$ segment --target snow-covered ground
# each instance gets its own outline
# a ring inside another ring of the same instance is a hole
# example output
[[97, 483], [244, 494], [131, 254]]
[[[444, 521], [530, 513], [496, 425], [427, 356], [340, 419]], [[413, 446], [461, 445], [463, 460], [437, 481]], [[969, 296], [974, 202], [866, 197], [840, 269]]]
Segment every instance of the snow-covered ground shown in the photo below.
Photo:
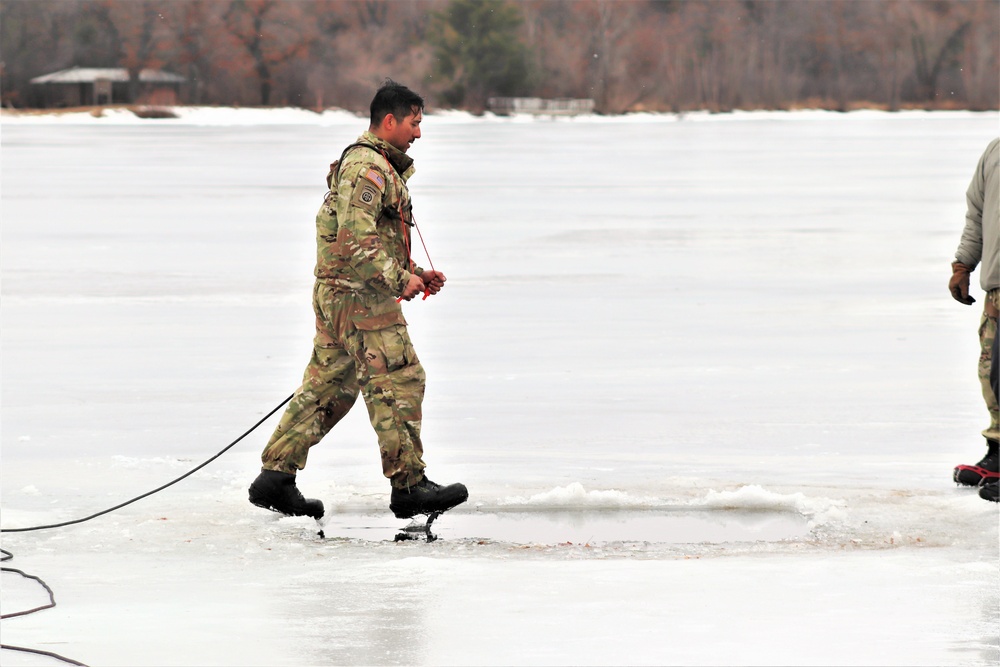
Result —
[[[437, 521], [437, 543], [397, 542], [375, 441], [361, 405], [312, 453], [299, 487], [328, 504], [323, 540], [311, 519], [278, 517], [248, 505], [245, 492], [276, 416], [208, 468], [156, 495], [83, 525], [2, 536], [15, 566], [43, 577], [55, 590], [58, 608], [3, 622], [3, 643], [54, 651], [91, 665], [575, 664], [992, 665], [1000, 660], [1000, 559], [998, 507], [951, 483], [951, 467], [981, 457], [986, 416], [975, 375], [979, 310], [955, 303], [945, 290], [965, 211], [964, 194], [977, 159], [1000, 125], [998, 113], [804, 113], [556, 118], [427, 115], [410, 189], [433, 264], [450, 278], [441, 295], [404, 306], [429, 379], [423, 432], [431, 479], [467, 483], [471, 502]], [[309, 354], [314, 223], [327, 166], [367, 123], [344, 112], [191, 109], [175, 120], [139, 120], [129, 114], [2, 117], [2, 300], [2, 528], [26, 527], [83, 517], [161, 485], [222, 449], [294, 390]], [[38, 586], [5, 572], [1, 600], [4, 614], [45, 602]], [[49, 659], [2, 652], [3, 664], [56, 664]]]

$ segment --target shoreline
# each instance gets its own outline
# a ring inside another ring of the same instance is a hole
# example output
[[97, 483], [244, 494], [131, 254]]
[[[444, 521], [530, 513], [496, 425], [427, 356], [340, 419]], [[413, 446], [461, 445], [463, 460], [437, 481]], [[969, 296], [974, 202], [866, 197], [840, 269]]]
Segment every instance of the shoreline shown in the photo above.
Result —
[[[133, 124], [191, 125], [315, 125], [355, 124], [366, 116], [348, 110], [333, 108], [318, 111], [297, 107], [239, 107], [193, 106], [143, 107], [135, 106], [110, 106], [22, 110], [0, 109], [0, 124], [93, 124], [110, 125]], [[977, 111], [969, 110], [908, 109], [895, 111], [867, 108], [839, 111], [821, 108], [802, 108], [790, 110], [737, 110], [722, 112], [701, 111], [679, 112], [633, 112], [611, 115], [594, 114], [546, 114], [524, 113], [497, 114], [489, 111], [481, 114], [460, 110], [443, 109], [426, 112], [425, 118], [432, 121], [441, 120], [472, 122], [565, 122], [602, 123], [646, 121], [672, 122], [687, 121], [716, 121], [758, 119], [868, 118], [872, 117], [925, 118], [932, 116], [947, 118], [1000, 114], [998, 110]]]

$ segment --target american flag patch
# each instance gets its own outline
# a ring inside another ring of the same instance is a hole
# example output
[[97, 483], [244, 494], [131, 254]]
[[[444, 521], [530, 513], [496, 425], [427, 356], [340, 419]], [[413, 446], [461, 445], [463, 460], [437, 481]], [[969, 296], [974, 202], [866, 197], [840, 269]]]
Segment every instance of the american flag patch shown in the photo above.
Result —
[[374, 183], [381, 189], [385, 187], [385, 182], [383, 176], [373, 169], [369, 169], [365, 175], [365, 179], [366, 178]]

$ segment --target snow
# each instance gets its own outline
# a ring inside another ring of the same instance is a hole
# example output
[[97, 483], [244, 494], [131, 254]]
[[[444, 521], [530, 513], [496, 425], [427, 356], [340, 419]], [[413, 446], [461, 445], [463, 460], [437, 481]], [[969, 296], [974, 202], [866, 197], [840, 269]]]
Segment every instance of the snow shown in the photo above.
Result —
[[[355, 129], [366, 116], [341, 109], [332, 108], [316, 111], [297, 107], [277, 108], [246, 108], [182, 106], [169, 108], [176, 118], [143, 119], [127, 107], [106, 107], [96, 114], [90, 110], [73, 109], [40, 113], [3, 109], [2, 114], [3, 124], [60, 125], [100, 125], [174, 126], [178, 125], [217, 126], [313, 125], [320, 126], [347, 125]], [[550, 122], [591, 125], [596, 124], [652, 124], [684, 122], [746, 122], [754, 120], [768, 121], [780, 117], [782, 122], [826, 120], [864, 121], [888, 117], [948, 121], [964, 118], [975, 118], [987, 115], [979, 112], [907, 110], [889, 113], [884, 111], [863, 109], [845, 113], [820, 109], [805, 109], [789, 112], [742, 110], [725, 113], [698, 111], [675, 114], [640, 112], [606, 116], [597, 114], [556, 115], [518, 113], [501, 116], [488, 111], [480, 115], [449, 109], [428, 109], [425, 117], [433, 121], [481, 126], [486, 123], [523, 124]]]
[[[155, 118], [155, 125], [236, 126], [287, 125], [357, 125], [360, 115], [339, 109], [328, 109], [318, 112], [300, 108], [239, 108], [217, 107], [169, 107], [176, 118]], [[108, 107], [96, 113], [89, 110], [72, 110], [43, 113], [4, 111], [3, 124], [76, 125], [128, 125], [149, 126], [152, 119], [144, 119], [126, 107]]]
[[[312, 454], [299, 486], [328, 505], [325, 521], [279, 517], [248, 505], [245, 492], [276, 416], [199, 473], [151, 497], [77, 526], [2, 535], [14, 566], [42, 577], [55, 589], [57, 608], [4, 622], [4, 643], [51, 650], [92, 665], [532, 664], [842, 664], [991, 665], [1000, 660], [1000, 536], [997, 506], [950, 482], [952, 466], [979, 460], [986, 417], [975, 375], [979, 310], [953, 302], [945, 288], [965, 213], [964, 193], [976, 161], [1000, 124], [996, 112], [804, 112], [545, 118], [428, 114], [416, 145], [415, 211], [434, 264], [450, 277], [442, 295], [404, 306], [429, 381], [423, 430], [431, 479], [467, 483], [471, 501], [437, 521], [437, 542], [392, 542], [402, 523], [390, 517], [373, 434], [359, 405]], [[312, 224], [329, 162], [364, 129], [364, 120], [343, 111], [184, 109], [177, 120], [142, 120], [129, 113], [2, 116], [2, 404], [0, 522], [5, 530], [78, 519], [148, 491], [186, 472], [233, 441], [296, 388], [311, 345]], [[38, 586], [5, 572], [1, 600], [4, 614], [45, 602]], [[3, 651], [4, 665], [55, 662]]]

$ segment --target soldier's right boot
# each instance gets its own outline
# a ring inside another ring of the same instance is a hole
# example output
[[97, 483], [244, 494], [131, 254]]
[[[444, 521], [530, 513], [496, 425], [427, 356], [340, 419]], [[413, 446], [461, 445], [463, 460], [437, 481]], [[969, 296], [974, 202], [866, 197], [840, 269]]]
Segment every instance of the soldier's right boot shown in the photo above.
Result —
[[262, 470], [260, 474], [249, 487], [249, 499], [251, 503], [257, 506], [290, 516], [309, 516], [318, 520], [324, 515], [323, 503], [317, 499], [306, 499], [295, 485], [295, 475], [278, 471], [268, 470]]
[[1000, 502], [1000, 481], [994, 479], [991, 481], [984, 481], [980, 487], [979, 494], [981, 498], [994, 502]]
[[987, 440], [988, 450], [987, 455], [975, 465], [958, 465], [953, 472], [953, 479], [956, 483], [968, 486], [978, 486], [984, 482], [1000, 480], [1000, 443], [996, 440]]
[[434, 512], [444, 512], [468, 500], [468, 492], [466, 486], [459, 483], [443, 486], [436, 484], [425, 477], [416, 484], [404, 489], [393, 488], [390, 503], [390, 509], [397, 518], [404, 519], [411, 518], [419, 514], [428, 515]]

